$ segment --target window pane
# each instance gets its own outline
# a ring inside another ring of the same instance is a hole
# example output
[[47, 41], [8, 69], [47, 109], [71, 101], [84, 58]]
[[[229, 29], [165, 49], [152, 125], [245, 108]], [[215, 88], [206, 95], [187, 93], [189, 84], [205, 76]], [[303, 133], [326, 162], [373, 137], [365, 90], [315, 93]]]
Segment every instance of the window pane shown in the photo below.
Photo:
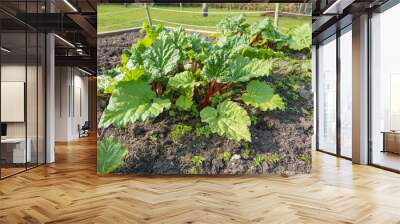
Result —
[[26, 32], [15, 32], [1, 33], [1, 47], [8, 50], [1, 50], [1, 107], [0, 105], [1, 113], [2, 134], [1, 147], [1, 168], [2, 178], [25, 170], [26, 162], [30, 162], [31, 157], [30, 144], [26, 144], [25, 98], [27, 69], [26, 64]]
[[398, 52], [400, 52], [400, 45], [397, 43], [400, 38], [400, 33], [396, 28], [400, 19], [400, 5], [397, 5], [392, 8], [380, 14], [374, 15], [372, 19], [372, 78], [371, 82], [372, 88], [371, 98], [372, 142], [372, 163], [393, 169], [400, 170], [400, 113], [399, 109], [400, 81], [400, 70]]
[[318, 139], [318, 146], [320, 150], [322, 150], [333, 153], [336, 153], [336, 44], [335, 37], [333, 37], [325, 43], [321, 44], [318, 49], [318, 80], [319, 84], [318, 89], [318, 116]]
[[38, 49], [39, 53], [38, 55], [39, 59], [38, 70], [38, 164], [42, 164], [45, 163], [45, 59], [46, 55], [45, 50], [45, 35], [39, 32], [39, 44]]
[[345, 30], [340, 39], [340, 71], [340, 110], [341, 132], [341, 155], [351, 158], [352, 156], [352, 37], [351, 26], [349, 31]]
[[28, 40], [27, 42], [28, 46], [28, 50], [27, 75], [27, 83], [26, 81], [27, 89], [27, 109], [27, 139], [30, 149], [31, 153], [28, 155], [31, 157], [27, 164], [28, 168], [33, 167], [37, 165], [37, 156], [38, 158], [37, 149], [37, 72], [38, 74], [37, 65], [38, 58], [37, 55], [37, 40], [38, 40], [36, 32], [28, 32], [27, 35]]

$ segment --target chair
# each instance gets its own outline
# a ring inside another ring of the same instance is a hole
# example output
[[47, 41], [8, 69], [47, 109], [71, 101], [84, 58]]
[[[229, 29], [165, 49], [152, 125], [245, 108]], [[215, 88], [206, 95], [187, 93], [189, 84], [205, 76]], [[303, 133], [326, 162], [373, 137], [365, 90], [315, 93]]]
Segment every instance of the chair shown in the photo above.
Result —
[[83, 137], [87, 137], [89, 134], [90, 125], [89, 121], [85, 121], [85, 122], [82, 126], [81, 128], [79, 124], [78, 126], [79, 136], [79, 138]]

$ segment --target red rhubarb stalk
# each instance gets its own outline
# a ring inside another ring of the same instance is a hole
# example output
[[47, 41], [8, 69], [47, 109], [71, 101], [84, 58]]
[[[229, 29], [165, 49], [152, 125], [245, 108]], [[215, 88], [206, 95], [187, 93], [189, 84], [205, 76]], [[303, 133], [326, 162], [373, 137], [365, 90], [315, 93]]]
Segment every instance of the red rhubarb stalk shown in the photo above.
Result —
[[223, 94], [225, 90], [229, 87], [229, 84], [222, 84], [222, 85], [216, 82], [216, 80], [212, 80], [209, 85], [207, 91], [207, 92], [202, 100], [200, 101], [199, 108], [202, 109], [207, 106], [208, 106], [210, 102], [210, 98], [215, 96], [218, 92], [221, 96]]

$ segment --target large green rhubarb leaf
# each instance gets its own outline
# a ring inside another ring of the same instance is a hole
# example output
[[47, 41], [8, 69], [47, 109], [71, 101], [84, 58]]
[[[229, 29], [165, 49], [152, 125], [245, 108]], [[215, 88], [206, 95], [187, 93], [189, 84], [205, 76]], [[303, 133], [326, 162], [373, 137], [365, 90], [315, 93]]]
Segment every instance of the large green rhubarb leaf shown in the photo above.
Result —
[[148, 118], [153, 118], [158, 116], [164, 110], [170, 108], [171, 104], [170, 100], [157, 98], [155, 94], [147, 83], [143, 81], [121, 81], [116, 86], [110, 99], [110, 101], [100, 120], [99, 127], [105, 128], [112, 124], [116, 126], [121, 127], [137, 121], [144, 121]]
[[229, 56], [229, 54], [225, 51], [221, 50], [217, 50], [209, 56], [207, 60], [206, 58], [205, 64], [203, 68], [203, 73], [207, 79], [209, 81], [213, 80], [217, 80], [217, 81], [221, 79], [221, 77], [224, 77], [228, 70], [228, 68], [229, 64], [227, 63]]
[[100, 93], [111, 94], [115, 85], [125, 77], [124, 73], [121, 73], [120, 68], [111, 68], [113, 69], [106, 70], [100, 75], [98, 76], [97, 83], [97, 91]]
[[231, 62], [230, 60], [231, 67], [230, 65], [231, 70], [229, 74], [229, 78], [233, 81], [240, 82], [244, 82], [248, 81], [252, 78], [260, 77], [269, 75], [272, 67], [272, 65], [271, 61], [266, 60], [250, 59], [239, 55], [239, 56], [235, 57]]
[[310, 49], [311, 47], [312, 38], [311, 31], [311, 26], [308, 24], [303, 24], [303, 25], [296, 28], [290, 32], [290, 34], [292, 41], [290, 41], [289, 47], [294, 50]]
[[279, 41], [277, 40], [287, 40], [287, 37], [283, 34], [274, 26], [273, 21], [269, 18], [267, 18], [255, 24], [251, 27], [251, 34], [254, 35], [261, 34], [263, 38]]
[[225, 35], [242, 35], [248, 32], [249, 30], [250, 25], [246, 22], [246, 18], [242, 15], [238, 16], [233, 16], [224, 18], [221, 22], [217, 24], [217, 29], [223, 33]]
[[279, 58], [283, 58], [284, 56], [285, 55], [281, 52], [277, 52], [269, 48], [259, 48], [243, 45], [245, 46], [239, 46], [238, 48], [234, 49], [242, 55], [249, 58], [264, 59]]
[[157, 39], [159, 35], [164, 29], [163, 25], [160, 24], [156, 26], [152, 26], [146, 23], [144, 23], [143, 28], [141, 31], [141, 32], [146, 34], [144, 38], [141, 40], [143, 45], [144, 45], [147, 47], [151, 46], [156, 40]]
[[[288, 45], [290, 40], [287, 36], [280, 32], [274, 25], [271, 19], [267, 18], [257, 23], [253, 24], [251, 28], [251, 35], [256, 38], [251, 40], [252, 43], [255, 40], [261, 41], [262, 44], [266, 44], [269, 48], [273, 48], [274, 50], [278, 50], [282, 49]], [[261, 39], [258, 38], [261, 37]]]
[[170, 36], [172, 41], [176, 47], [181, 47], [181, 46], [186, 44], [187, 42], [187, 35], [185, 31], [182, 27], [180, 27], [171, 31], [170, 32]]
[[158, 25], [157, 27], [153, 27], [146, 24], [144, 24], [142, 32], [143, 32], [147, 33], [143, 39], [139, 39], [137, 43], [133, 45], [131, 50], [129, 51], [124, 51], [122, 56], [121, 57], [121, 64], [129, 69], [131, 69], [136, 66], [141, 65], [139, 66], [143, 66], [146, 58], [145, 55], [146, 50], [154, 43], [163, 29], [163, 26]]
[[195, 76], [189, 71], [186, 71], [179, 73], [169, 79], [168, 85], [173, 88], [176, 89], [181, 89], [192, 88], [200, 85], [201, 83], [197, 81], [196, 80]]
[[187, 111], [190, 111], [191, 107], [192, 109], [193, 103], [192, 98], [184, 95], [183, 95], [179, 96], [179, 97], [176, 102], [176, 106], [180, 109]]
[[97, 173], [101, 175], [110, 173], [112, 172], [121, 165], [124, 159], [128, 152], [128, 150], [120, 143], [115, 139], [110, 137], [111, 138], [106, 138], [101, 141], [98, 145], [97, 150]]
[[156, 42], [153, 46], [146, 50], [144, 64], [145, 72], [151, 76], [151, 80], [162, 78], [166, 78], [165, 76], [176, 68], [176, 66], [180, 57], [179, 50], [175, 47], [173, 43], [169, 41], [165, 37]]
[[112, 77], [104, 75], [101, 75], [97, 77], [97, 90], [99, 93], [103, 93], [108, 94], [112, 93], [114, 82], [115, 84], [115, 80]]
[[249, 82], [247, 86], [247, 92], [242, 95], [242, 99], [247, 105], [251, 105], [263, 111], [278, 109], [284, 109], [285, 106], [280, 96], [276, 94], [274, 94], [274, 89], [270, 86], [264, 82], [258, 81], [259, 80], [254, 80], [250, 82]]
[[128, 70], [125, 72], [124, 81], [128, 81], [137, 80], [144, 74], [144, 71], [141, 69], [139, 69], [135, 68], [137, 69]]
[[128, 56], [123, 56], [121, 59], [121, 63], [128, 67], [129, 68], [131, 68], [137, 65], [143, 65], [145, 60], [143, 56], [147, 48], [145, 44], [141, 41], [139, 41], [136, 46], [135, 46], [131, 49], [129, 53], [130, 55], [127, 61], [126, 58]]
[[242, 82], [248, 81], [252, 78], [264, 76], [269, 76], [272, 67], [272, 63], [268, 60], [264, 60], [252, 59], [239, 55], [238, 54], [230, 57], [223, 51], [219, 51], [210, 56], [206, 63], [203, 69], [203, 73], [208, 81], [215, 80], [219, 83]]
[[251, 135], [249, 129], [251, 122], [246, 110], [234, 102], [227, 100], [218, 105], [216, 109], [212, 107], [206, 107], [200, 112], [201, 120], [209, 125], [212, 132], [217, 134], [221, 136], [226, 135], [230, 139], [237, 141], [243, 140], [247, 141], [251, 141]]
[[249, 42], [249, 38], [245, 35], [240, 36], [236, 35], [232, 35], [234, 36], [222, 36], [218, 39], [217, 44], [220, 48], [229, 51], [231, 51], [241, 46], [248, 46]]

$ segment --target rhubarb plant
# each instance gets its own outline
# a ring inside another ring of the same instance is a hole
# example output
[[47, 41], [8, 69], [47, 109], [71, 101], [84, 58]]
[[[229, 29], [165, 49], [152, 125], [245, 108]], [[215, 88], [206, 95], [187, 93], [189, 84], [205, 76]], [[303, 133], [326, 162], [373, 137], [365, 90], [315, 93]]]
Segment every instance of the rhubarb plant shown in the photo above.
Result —
[[97, 173], [101, 175], [110, 173], [115, 170], [115, 169], [121, 165], [125, 157], [128, 153], [128, 151], [117, 139], [110, 137], [104, 139], [98, 144], [97, 151]]
[[242, 100], [248, 105], [255, 106], [253, 107], [258, 108], [263, 111], [279, 109], [284, 110], [285, 106], [282, 99], [278, 94], [274, 94], [274, 89], [269, 85], [264, 82], [258, 81], [259, 80], [254, 80], [248, 83], [246, 92], [242, 96]]
[[147, 83], [143, 81], [122, 81], [117, 84], [110, 99], [110, 101], [100, 120], [99, 127], [101, 128], [105, 128], [112, 124], [119, 127], [123, 127], [129, 124], [138, 121], [144, 121], [148, 118], [157, 117], [163, 110], [168, 109], [171, 105], [170, 99], [164, 99], [156, 97], [156, 94], [152, 91]]
[[253, 110], [266, 111], [285, 110], [286, 102], [277, 92], [273, 83], [268, 82], [268, 78], [276, 70], [285, 67], [278, 62], [283, 60], [287, 61], [291, 60], [290, 55], [298, 51], [310, 50], [310, 27], [302, 26], [297, 29], [290, 31], [288, 35], [284, 34], [274, 27], [269, 19], [252, 25], [248, 24], [243, 16], [226, 18], [217, 25], [220, 33], [215, 40], [210, 40], [197, 34], [187, 33], [183, 28], [173, 29], [166, 29], [161, 26], [151, 27], [145, 24], [142, 32], [144, 37], [133, 44], [131, 49], [124, 50], [121, 56], [121, 62], [118, 66], [103, 73], [98, 79], [98, 88], [99, 94], [105, 94], [110, 96], [108, 104], [100, 119], [99, 128], [106, 128], [112, 125], [118, 127], [125, 127], [136, 122], [143, 122], [149, 119], [155, 118], [169, 109], [171, 114], [176, 114], [176, 110], [201, 121], [203, 126], [215, 134], [237, 141], [251, 142], [251, 136], [250, 128], [251, 120], [248, 111]]
[[311, 28], [309, 24], [304, 24], [298, 28], [291, 31], [290, 34], [292, 40], [289, 43], [290, 48], [296, 50], [301, 50], [306, 49], [310, 50], [311, 46], [312, 36], [311, 31], [310, 33]]
[[169, 40], [165, 38], [161, 38], [160, 40], [156, 41], [156, 43], [144, 53], [144, 57], [146, 58], [144, 62], [144, 68], [145, 72], [149, 75], [151, 81], [156, 81], [160, 80], [167, 79], [167, 74], [173, 71], [178, 63], [179, 57], [179, 50], [175, 47], [173, 43], [168, 41]]
[[251, 123], [250, 118], [246, 110], [236, 103], [228, 100], [218, 104], [217, 108], [209, 107], [204, 108], [200, 113], [201, 120], [206, 123], [210, 126], [212, 132], [222, 136], [226, 135], [229, 138], [238, 141], [243, 140], [247, 141], [251, 141], [251, 135], [248, 127], [249, 127]]
[[191, 98], [187, 96], [183, 95], [179, 96], [179, 97], [176, 102], [176, 106], [180, 109], [186, 111], [190, 111], [193, 105], [193, 102]]

